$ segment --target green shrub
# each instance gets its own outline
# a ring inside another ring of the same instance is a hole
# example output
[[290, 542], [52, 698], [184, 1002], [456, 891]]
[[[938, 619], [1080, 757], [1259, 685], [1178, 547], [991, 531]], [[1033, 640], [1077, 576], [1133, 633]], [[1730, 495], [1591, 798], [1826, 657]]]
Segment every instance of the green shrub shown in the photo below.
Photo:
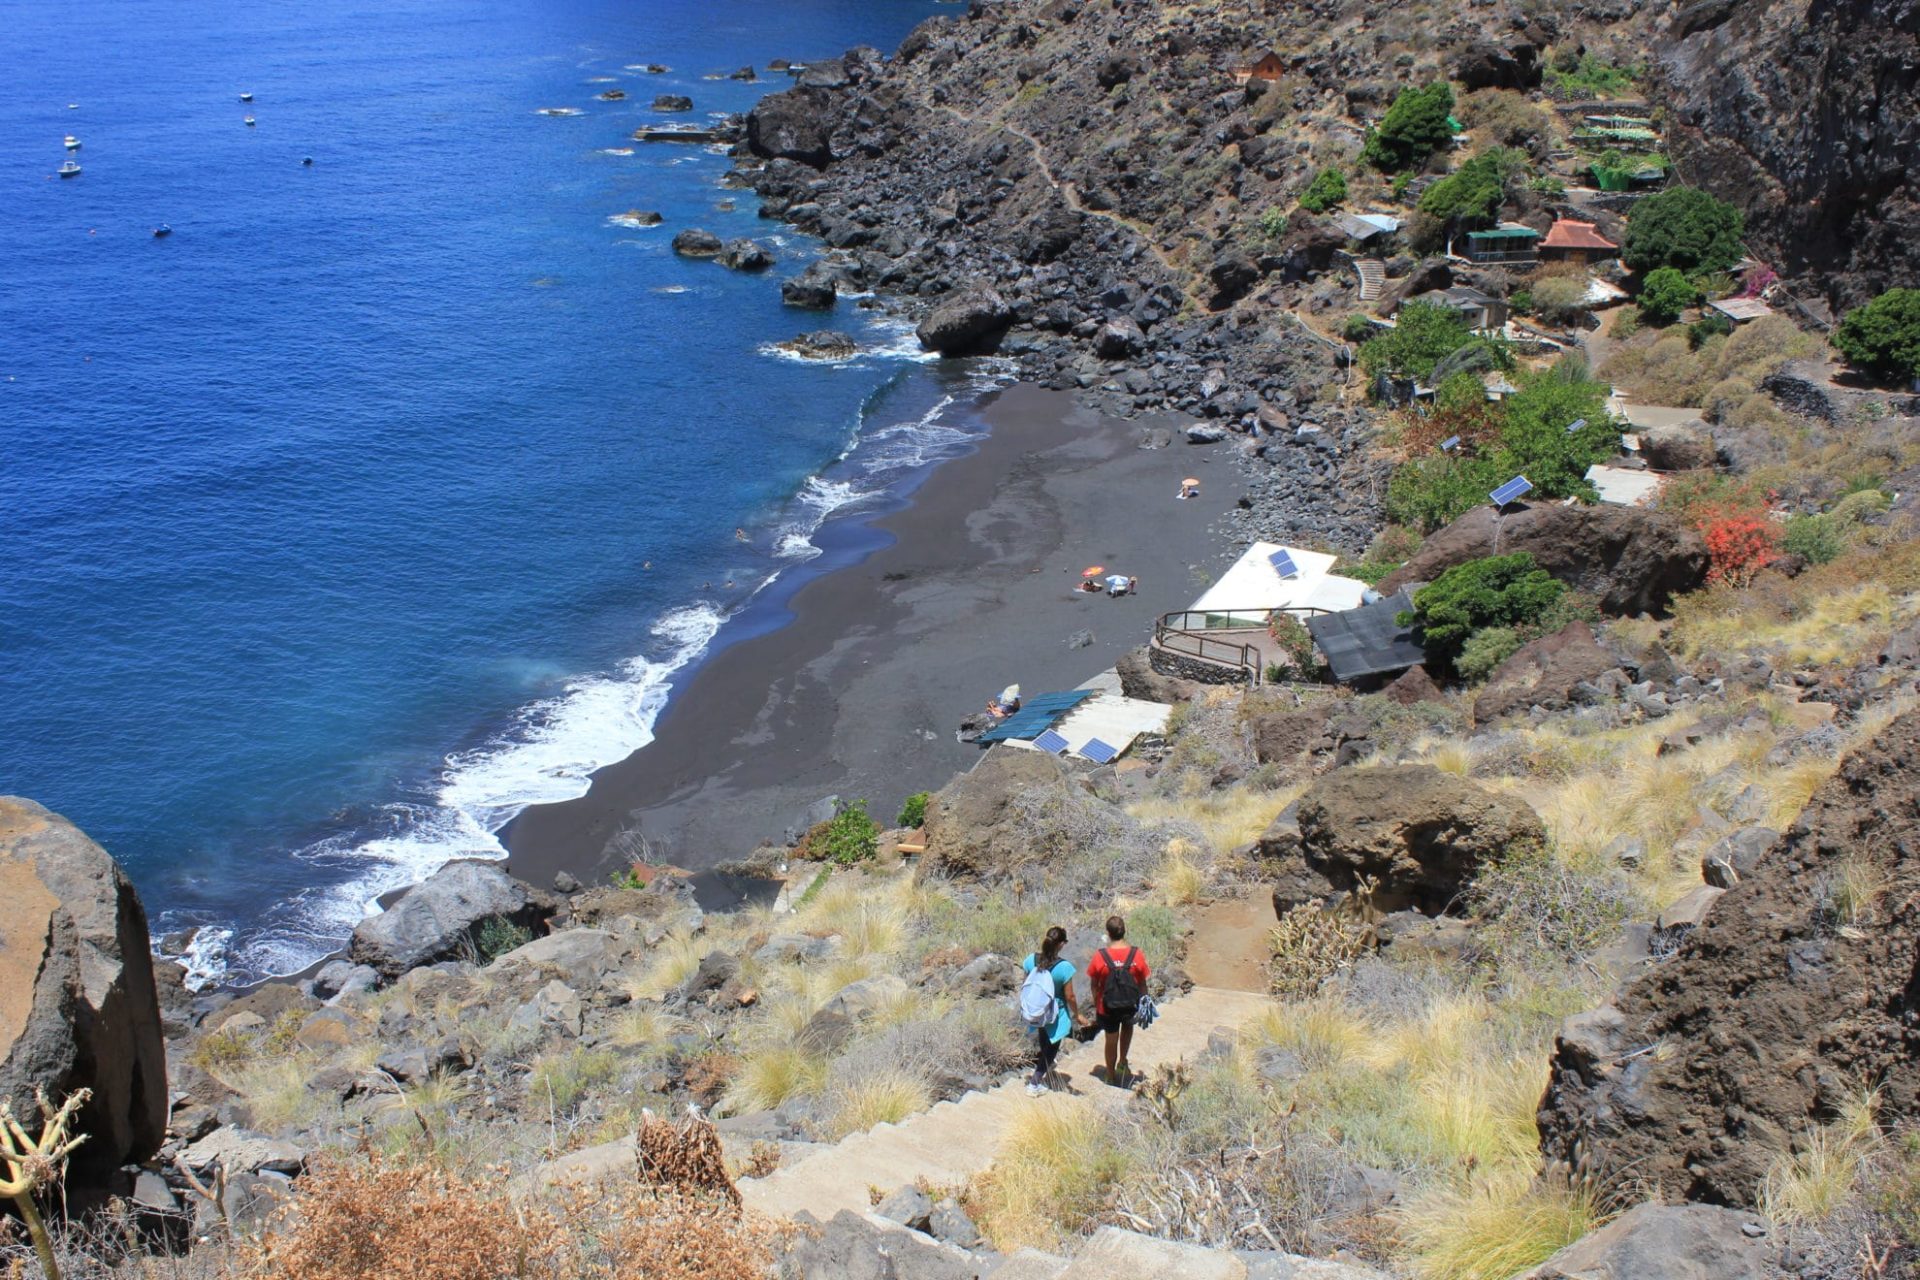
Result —
[[1551, 118], [1547, 112], [1528, 101], [1522, 94], [1508, 90], [1486, 89], [1470, 93], [1460, 98], [1457, 115], [1477, 138], [1504, 146], [1518, 148], [1541, 160], [1547, 157], [1551, 145], [1552, 131]]
[[1447, 120], [1455, 105], [1453, 90], [1443, 81], [1437, 80], [1423, 87], [1409, 87], [1400, 92], [1379, 125], [1369, 136], [1363, 150], [1363, 159], [1380, 170], [1390, 172], [1408, 171], [1417, 167], [1436, 151], [1450, 145], [1452, 130]]
[[1468, 638], [1455, 662], [1455, 669], [1462, 679], [1472, 683], [1482, 681], [1502, 662], [1523, 646], [1524, 642], [1518, 630], [1510, 627], [1490, 627], [1477, 630]]
[[1519, 552], [1471, 561], [1452, 567], [1413, 597], [1413, 610], [1401, 613], [1399, 623], [1419, 627], [1427, 654], [1452, 669], [1473, 633], [1490, 627], [1516, 627], [1537, 620], [1564, 596], [1567, 587], [1535, 564], [1531, 554]]
[[1366, 316], [1357, 313], [1347, 317], [1342, 326], [1341, 332], [1344, 339], [1350, 342], [1363, 342], [1373, 335], [1375, 328]]
[[1428, 188], [1417, 206], [1422, 213], [1458, 225], [1491, 221], [1503, 202], [1506, 183], [1512, 175], [1525, 169], [1525, 158], [1520, 153], [1499, 147], [1493, 147], [1468, 160], [1453, 172]]
[[1532, 309], [1543, 319], [1552, 324], [1569, 325], [1587, 311], [1586, 298], [1589, 287], [1584, 280], [1557, 276], [1540, 279], [1531, 290]]
[[1624, 340], [1636, 334], [1642, 327], [1643, 317], [1637, 305], [1629, 304], [1618, 309], [1609, 327], [1609, 333], [1613, 338]]
[[[1523, 473], [1533, 484], [1536, 497], [1580, 497], [1591, 500], [1596, 496], [1584, 475], [1589, 466], [1612, 455], [1617, 448], [1619, 431], [1607, 410], [1608, 385], [1588, 377], [1582, 362], [1563, 362], [1545, 371], [1517, 373], [1518, 390], [1502, 403], [1504, 419], [1494, 457], [1501, 474], [1495, 483]], [[1573, 433], [1566, 428], [1584, 418], [1586, 425]]]
[[1284, 236], [1287, 228], [1288, 216], [1283, 210], [1277, 207], [1268, 207], [1260, 216], [1259, 225], [1262, 235], [1269, 240], [1278, 240]]
[[1704, 316], [1687, 327], [1687, 338], [1690, 349], [1698, 350], [1712, 338], [1728, 336], [1734, 332], [1735, 327], [1729, 319], [1715, 311]]
[[1463, 318], [1455, 310], [1432, 303], [1415, 301], [1401, 307], [1395, 318], [1396, 326], [1368, 340], [1360, 349], [1359, 359], [1369, 375], [1386, 372], [1425, 381], [1442, 359], [1475, 342], [1475, 337]]
[[823, 860], [845, 866], [872, 859], [877, 853], [879, 825], [868, 815], [866, 803], [863, 799], [847, 805], [833, 818], [823, 825], [810, 843], [812, 853]]
[[1581, 53], [1577, 57], [1556, 55], [1544, 73], [1545, 84], [1564, 95], [1575, 97], [1610, 97], [1633, 92], [1637, 78], [1641, 73], [1639, 68], [1623, 68], [1590, 53]]
[[533, 940], [531, 930], [500, 916], [492, 916], [481, 922], [474, 933], [473, 946], [478, 964], [485, 965]]
[[1427, 534], [1447, 525], [1473, 507], [1488, 501], [1490, 493], [1505, 477], [1490, 460], [1449, 454], [1437, 454], [1413, 460], [1397, 468], [1390, 479], [1382, 508], [1389, 520]]
[[1348, 194], [1347, 182], [1344, 173], [1336, 167], [1329, 167], [1321, 170], [1300, 197], [1299, 202], [1302, 208], [1314, 213], [1322, 213], [1345, 200]]
[[1649, 272], [1660, 267], [1673, 267], [1685, 272], [1726, 270], [1743, 257], [1744, 218], [1738, 209], [1697, 188], [1675, 187], [1650, 195], [1633, 208], [1621, 252], [1621, 261], [1636, 271]]
[[1638, 302], [1640, 316], [1654, 325], [1671, 324], [1687, 308], [1698, 304], [1701, 296], [1699, 291], [1683, 272], [1671, 266], [1663, 266], [1649, 272], [1643, 282]]
[[1834, 337], [1835, 345], [1849, 362], [1882, 378], [1909, 380], [1920, 378], [1920, 288], [1893, 288], [1846, 314]]
[[1786, 553], [1797, 556], [1811, 564], [1826, 564], [1838, 558], [1847, 549], [1847, 539], [1840, 523], [1828, 515], [1795, 515], [1786, 521], [1781, 544]]
[[923, 825], [930, 792], [920, 791], [908, 797], [903, 804], [897, 820], [897, 826], [910, 829], [917, 829]]

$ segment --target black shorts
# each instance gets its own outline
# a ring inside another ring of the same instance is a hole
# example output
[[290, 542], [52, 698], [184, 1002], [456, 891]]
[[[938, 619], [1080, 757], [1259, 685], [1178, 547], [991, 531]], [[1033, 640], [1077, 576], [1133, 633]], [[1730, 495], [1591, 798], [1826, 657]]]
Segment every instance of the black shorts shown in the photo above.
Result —
[[1123, 1026], [1131, 1025], [1135, 1011], [1131, 1009], [1121, 1011], [1103, 1011], [1096, 1016], [1096, 1024], [1101, 1032], [1108, 1034], [1117, 1034]]

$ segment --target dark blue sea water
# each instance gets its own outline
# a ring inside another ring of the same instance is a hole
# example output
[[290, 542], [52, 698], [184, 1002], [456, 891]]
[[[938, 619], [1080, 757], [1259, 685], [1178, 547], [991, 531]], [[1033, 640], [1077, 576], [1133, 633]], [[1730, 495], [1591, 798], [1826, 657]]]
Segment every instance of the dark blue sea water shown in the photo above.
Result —
[[[703, 149], [629, 142], [658, 92], [687, 92], [703, 113], [743, 109], [770, 87], [704, 78], [749, 63], [836, 55], [856, 42], [889, 48], [935, 6], [913, 0], [332, 0], [297, 5], [209, 0], [0, 1], [0, 707], [0, 787], [63, 811], [124, 861], [162, 930], [203, 925], [198, 963], [235, 979], [292, 970], [337, 944], [374, 896], [455, 855], [500, 852], [491, 832], [525, 803], [579, 794], [590, 771], [641, 746], [674, 681], [770, 581], [805, 572], [821, 518], [895, 493], [971, 438], [964, 376], [915, 359], [909, 334], [866, 321], [845, 302], [833, 321], [874, 351], [842, 366], [802, 365], [764, 349], [823, 320], [781, 307], [776, 283], [815, 251], [717, 183], [728, 161]], [[781, 267], [760, 278], [674, 257], [667, 242], [686, 225], [779, 239]], [[643, 231], [610, 219], [632, 207], [660, 210], [666, 224]], [[80, 137], [80, 177], [57, 179], [64, 134]]]

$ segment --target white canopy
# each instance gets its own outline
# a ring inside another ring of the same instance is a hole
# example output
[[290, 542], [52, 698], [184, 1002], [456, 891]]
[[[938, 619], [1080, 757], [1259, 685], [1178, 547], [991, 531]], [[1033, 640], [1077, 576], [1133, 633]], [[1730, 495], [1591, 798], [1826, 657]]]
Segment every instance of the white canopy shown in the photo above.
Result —
[[[1367, 584], [1329, 572], [1338, 558], [1334, 555], [1257, 541], [1190, 607], [1192, 612], [1245, 615], [1248, 625], [1263, 625], [1266, 613], [1275, 610], [1313, 610], [1336, 612], [1357, 607], [1363, 602]], [[1292, 558], [1297, 574], [1283, 579], [1271, 559], [1284, 550]]]

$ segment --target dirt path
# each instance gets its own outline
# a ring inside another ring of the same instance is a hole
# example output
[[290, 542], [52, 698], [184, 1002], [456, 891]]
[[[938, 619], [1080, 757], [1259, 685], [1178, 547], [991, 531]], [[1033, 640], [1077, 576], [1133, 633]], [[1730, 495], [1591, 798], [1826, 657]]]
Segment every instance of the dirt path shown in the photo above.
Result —
[[1255, 888], [1241, 896], [1219, 900], [1203, 909], [1197, 916], [1184, 967], [1195, 984], [1202, 987], [1263, 993], [1270, 989], [1266, 967], [1269, 956], [1268, 934], [1276, 924], [1271, 899], [1265, 891]]

